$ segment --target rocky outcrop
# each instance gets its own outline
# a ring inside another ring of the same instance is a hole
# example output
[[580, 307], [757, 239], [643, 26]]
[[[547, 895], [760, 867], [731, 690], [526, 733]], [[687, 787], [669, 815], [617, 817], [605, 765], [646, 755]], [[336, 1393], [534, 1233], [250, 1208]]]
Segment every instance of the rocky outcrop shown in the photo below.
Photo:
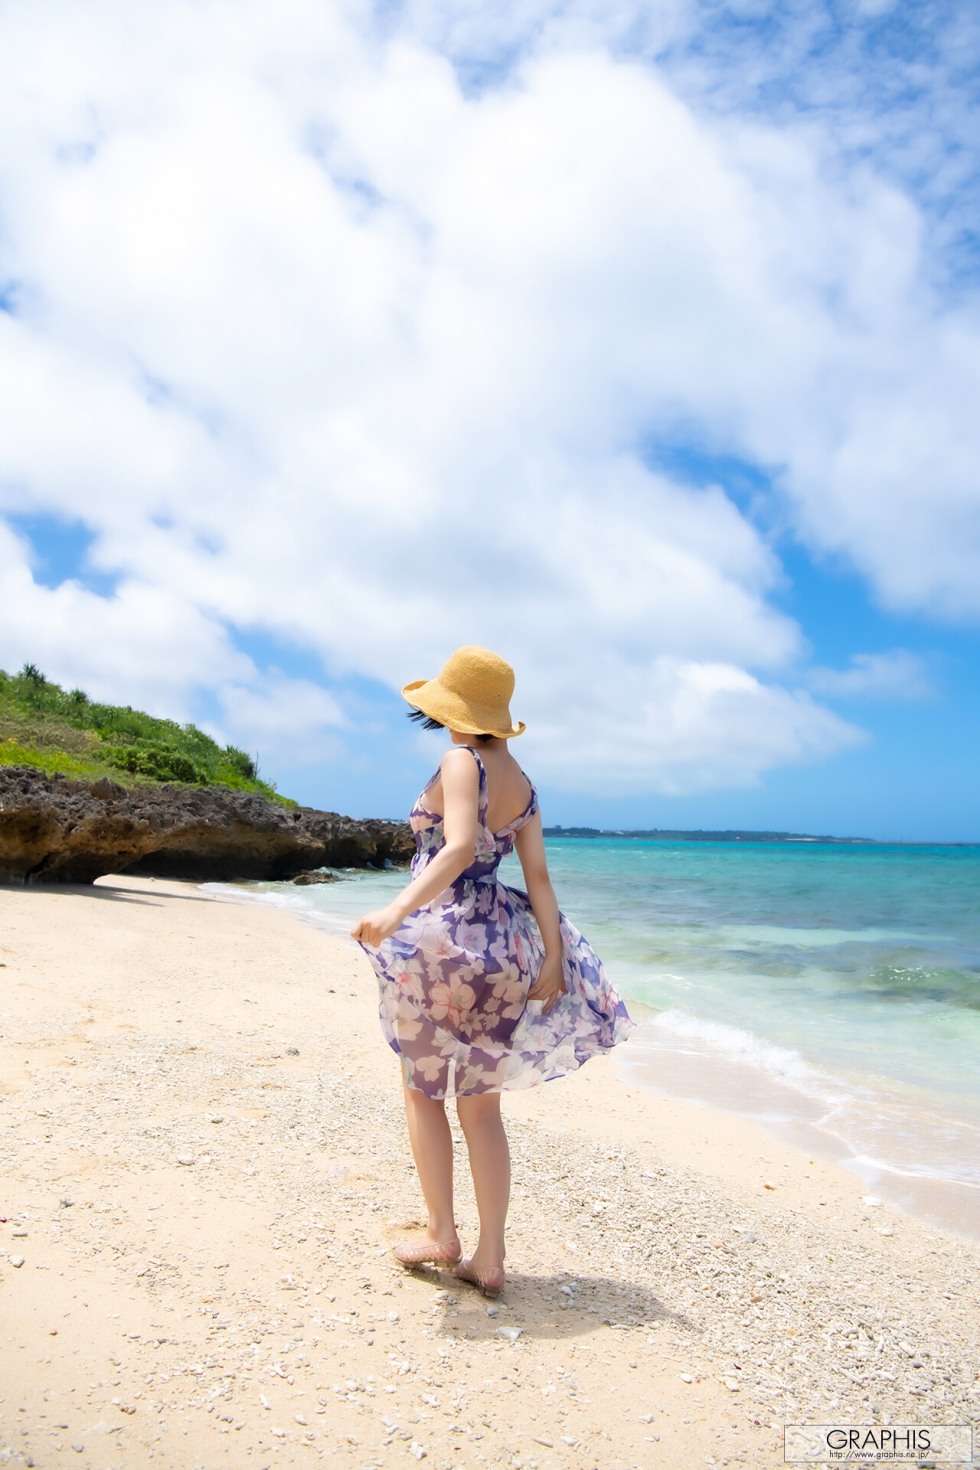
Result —
[[415, 847], [410, 830], [405, 823], [373, 819], [358, 820], [309, 808], [281, 806], [257, 795], [222, 788], [160, 784], [126, 788], [109, 781], [75, 781], [24, 767], [0, 767], [0, 883], [66, 882], [86, 884], [105, 874], [122, 872], [205, 881], [236, 879], [287, 879], [323, 866], [363, 867], [407, 863]]

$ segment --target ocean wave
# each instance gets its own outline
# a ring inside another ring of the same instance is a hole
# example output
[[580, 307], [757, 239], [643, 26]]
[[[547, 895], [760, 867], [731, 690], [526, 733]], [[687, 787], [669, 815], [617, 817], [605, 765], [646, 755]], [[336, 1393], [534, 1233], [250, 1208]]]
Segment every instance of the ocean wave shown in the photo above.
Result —
[[[975, 1165], [980, 1127], [934, 1108], [921, 1096], [899, 1096], [883, 1085], [869, 1086], [833, 1075], [814, 1066], [793, 1048], [771, 1042], [740, 1026], [699, 1018], [677, 1007], [658, 1013], [646, 1024], [646, 1037], [659, 1051], [696, 1059], [695, 1096], [711, 1105], [750, 1115], [765, 1126], [808, 1125], [841, 1150], [831, 1149], [844, 1165], [873, 1182], [887, 1177], [979, 1188], [980, 1168]], [[762, 1090], [748, 1078], [732, 1088], [730, 1067], [745, 1067], [762, 1085]], [[721, 1092], [713, 1065], [722, 1070]]]
[[796, 1050], [764, 1039], [750, 1031], [723, 1022], [701, 1019], [679, 1008], [670, 1008], [657, 1014], [652, 1023], [654, 1029], [667, 1033], [673, 1041], [679, 1038], [702, 1046], [726, 1058], [758, 1069], [780, 1082], [790, 1085], [823, 1102], [835, 1101], [857, 1095], [860, 1089], [846, 1087], [836, 1079], [814, 1067]]
[[272, 881], [233, 885], [216, 882], [199, 886], [213, 897], [255, 902], [289, 911], [302, 920], [339, 937], [348, 938], [353, 919], [365, 910], [383, 903], [389, 895], [387, 890], [374, 891], [369, 885], [369, 879], [381, 876], [377, 871], [365, 876], [362, 870], [343, 875], [356, 880], [349, 885], [356, 894], [356, 900], [338, 901], [335, 884], [325, 889], [315, 886], [297, 888], [287, 881], [279, 882]]
[[198, 885], [202, 891], [214, 897], [245, 901], [256, 902], [293, 911], [301, 911], [313, 908], [306, 895], [297, 890], [290, 891], [284, 887], [278, 887], [274, 890], [263, 890], [256, 886], [234, 885], [217, 882], [209, 882]]
[[922, 1162], [899, 1164], [893, 1161], [865, 1153], [853, 1155], [847, 1162], [849, 1167], [860, 1175], [874, 1179], [886, 1174], [909, 1180], [923, 1180], [931, 1183], [952, 1184], [969, 1190], [980, 1190], [980, 1171], [974, 1171], [972, 1178], [969, 1170], [958, 1169], [954, 1175], [948, 1167]]

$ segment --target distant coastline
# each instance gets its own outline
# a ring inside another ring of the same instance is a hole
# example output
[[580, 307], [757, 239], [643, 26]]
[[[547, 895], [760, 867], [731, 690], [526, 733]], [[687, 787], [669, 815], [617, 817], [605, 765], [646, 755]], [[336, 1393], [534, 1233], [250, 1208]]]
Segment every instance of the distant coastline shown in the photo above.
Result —
[[734, 829], [727, 830], [617, 829], [600, 829], [584, 826], [567, 827], [557, 825], [543, 828], [544, 836], [550, 838], [574, 838], [706, 842], [731, 842], [740, 841], [772, 843], [825, 843], [866, 845], [875, 845], [875, 839], [860, 837], [845, 837]]
[[963, 842], [883, 842], [869, 837], [801, 834], [797, 833], [733, 829], [725, 830], [619, 829], [597, 829], [592, 827], [555, 825], [543, 828], [546, 838], [593, 839], [611, 839], [683, 842], [744, 842], [778, 844], [802, 843], [865, 846], [930, 846], [969, 847], [979, 844]]

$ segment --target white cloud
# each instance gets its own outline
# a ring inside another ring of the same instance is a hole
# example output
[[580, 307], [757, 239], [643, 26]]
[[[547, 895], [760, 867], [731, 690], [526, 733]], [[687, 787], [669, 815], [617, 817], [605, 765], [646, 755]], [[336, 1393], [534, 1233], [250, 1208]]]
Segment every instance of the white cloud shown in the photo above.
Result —
[[765, 685], [741, 669], [725, 664], [689, 663], [663, 658], [639, 665], [611, 659], [600, 669], [592, 669], [573, 702], [558, 677], [546, 690], [534, 689], [519, 705], [530, 712], [529, 731], [522, 739], [536, 770], [545, 758], [551, 783], [570, 791], [585, 789], [622, 797], [650, 785], [650, 773], [655, 772], [656, 790], [668, 795], [685, 795], [695, 791], [753, 786], [769, 768], [815, 761], [864, 743], [865, 733], [814, 702], [808, 694]]
[[[340, 677], [357, 671], [394, 686], [467, 640], [502, 647], [520, 668], [545, 765], [586, 789], [614, 766], [637, 786], [676, 790], [754, 781], [769, 766], [826, 756], [855, 742], [857, 732], [793, 685], [806, 637], [774, 603], [781, 568], [762, 535], [720, 487], [694, 490], [644, 466], [643, 446], [668, 433], [771, 467], [802, 537], [859, 565], [886, 602], [960, 617], [979, 612], [975, 415], [980, 329], [967, 307], [940, 309], [924, 285], [922, 216], [908, 199], [863, 168], [831, 174], [819, 135], [699, 114], [654, 66], [611, 57], [637, 20], [631, 7], [412, 7], [382, 35], [341, 3], [88, 5], [43, 1], [7, 8], [0, 22], [0, 187], [6, 206], [0, 277], [19, 281], [17, 317], [0, 314], [0, 394], [13, 412], [0, 449], [0, 507], [83, 520], [93, 533], [92, 565], [121, 579], [115, 597], [31, 583], [22, 547], [5, 542], [11, 600], [3, 643], [94, 692], [187, 709], [196, 686], [220, 692], [230, 737], [247, 744], [345, 738], [332, 699], [304, 680], [266, 687], [230, 630], [266, 630], [318, 653]], [[501, 85], [468, 92], [437, 42], [478, 61], [503, 44], [529, 47]], [[576, 768], [567, 765], [564, 711], [583, 682], [596, 689]], [[678, 3], [643, 41], [653, 49], [687, 33], [693, 10]]]
[[290, 745], [293, 759], [300, 763], [317, 755], [322, 758], [324, 743], [335, 731], [349, 724], [336, 700], [321, 687], [308, 681], [273, 673], [264, 679], [260, 688], [231, 683], [221, 686], [218, 695], [228, 728], [233, 729], [238, 740], [244, 740], [248, 748], [283, 748]]
[[[850, 383], [853, 396], [830, 409], [823, 441], [801, 465], [791, 490], [802, 535], [813, 545], [844, 554], [868, 577], [885, 606], [906, 612], [924, 610], [941, 618], [975, 620], [980, 611], [980, 489], [975, 468], [980, 460], [980, 422], [974, 408], [980, 397], [980, 322], [972, 324], [967, 315], [925, 320], [909, 309], [882, 311], [880, 360], [870, 360], [870, 342], [853, 343], [853, 352], [841, 354], [840, 381]], [[890, 341], [896, 354], [889, 363], [883, 349]]]
[[935, 692], [923, 659], [906, 650], [897, 649], [885, 653], [875, 654], [858, 653], [852, 656], [849, 667], [843, 670], [817, 667], [809, 671], [807, 682], [811, 690], [819, 695], [849, 699], [915, 700], [931, 697]]
[[26, 550], [0, 521], [0, 585], [2, 589], [2, 616], [0, 620], [0, 667], [17, 669], [27, 660], [38, 665], [47, 677], [68, 687], [82, 687], [96, 700], [118, 700], [179, 721], [190, 719], [192, 690], [232, 678], [245, 679], [256, 673], [250, 660], [235, 650], [224, 626], [202, 613], [180, 589], [131, 581], [123, 582], [112, 596], [101, 596], [70, 579], [53, 590], [35, 582], [26, 563]]

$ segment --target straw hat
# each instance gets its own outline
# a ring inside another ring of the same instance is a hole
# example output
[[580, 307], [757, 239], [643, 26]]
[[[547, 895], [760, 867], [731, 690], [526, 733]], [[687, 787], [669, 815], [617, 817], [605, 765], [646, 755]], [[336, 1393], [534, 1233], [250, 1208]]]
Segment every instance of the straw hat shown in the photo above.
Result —
[[514, 725], [509, 710], [509, 702], [514, 690], [515, 679], [512, 667], [499, 656], [480, 646], [466, 646], [455, 651], [446, 662], [436, 679], [415, 681], [404, 686], [401, 693], [409, 703], [447, 728], [469, 734], [487, 734], [502, 738], [519, 736], [526, 728], [524, 722]]

